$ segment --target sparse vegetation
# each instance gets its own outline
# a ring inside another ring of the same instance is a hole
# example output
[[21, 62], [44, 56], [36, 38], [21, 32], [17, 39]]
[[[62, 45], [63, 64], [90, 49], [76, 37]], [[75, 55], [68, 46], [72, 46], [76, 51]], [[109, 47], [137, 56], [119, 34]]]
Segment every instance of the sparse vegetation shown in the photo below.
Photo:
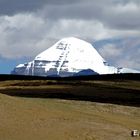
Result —
[[67, 139], [78, 140], [102, 140], [106, 139], [110, 140], [115, 139], [131, 139], [130, 133], [132, 129], [136, 129], [140, 130], [140, 107], [133, 107], [117, 105], [97, 103], [85, 101], [62, 100], [56, 99], [47, 99], [29, 98], [13, 97], [1, 94], [0, 95], [0, 139], [5, 140], [24, 140], [28, 139], [39, 140], [63, 140]]
[[[35, 140], [102, 140], [106, 139], [111, 140], [115, 139], [124, 140], [135, 139], [131, 137], [131, 130], [136, 129], [140, 131], [140, 102], [139, 104], [140, 96], [140, 82], [137, 80], [117, 80], [113, 81], [93, 80], [69, 80], [71, 81], [63, 80], [6, 80], [0, 82], [0, 139], [5, 140], [28, 140], [26, 139]], [[139, 139], [140, 137], [134, 138]]]
[[127, 80], [117, 81], [112, 81], [84, 80], [69, 80], [71, 81], [65, 80], [19, 80], [15, 80], [13, 81], [1, 81], [0, 84], [0, 92], [3, 93], [10, 95], [22, 96], [25, 97], [52, 98], [71, 99], [75, 100], [96, 101], [105, 103], [106, 102], [110, 103], [114, 103], [126, 105], [140, 106], [140, 101], [139, 103], [140, 97], [140, 82], [138, 81]]

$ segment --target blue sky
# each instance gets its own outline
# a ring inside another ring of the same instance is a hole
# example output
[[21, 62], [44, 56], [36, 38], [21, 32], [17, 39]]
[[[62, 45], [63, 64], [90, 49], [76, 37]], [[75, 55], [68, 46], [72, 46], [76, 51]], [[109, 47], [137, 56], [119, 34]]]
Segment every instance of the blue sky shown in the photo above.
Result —
[[5, 60], [1, 59], [0, 62], [0, 67], [1, 65], [0, 70], [0, 74], [8, 74], [10, 71], [15, 65], [14, 61]]
[[32, 60], [36, 55], [45, 50], [54, 44], [55, 42], [64, 37], [74, 36], [83, 39], [92, 43], [102, 56], [109, 62], [113, 65], [126, 67], [133, 68], [140, 70], [140, 4], [140, 0], [85, 0], [46, 0], [10, 0], [0, 0], [0, 64], [0, 73], [9, 73], [17, 64]]
[[0, 74], [7, 74], [11, 73], [11, 72], [15, 66], [21, 63], [24, 63], [29, 61], [31, 59], [27, 58], [13, 59], [7, 59], [1, 58], [0, 61], [0, 67], [1, 65], [0, 70]]
[[[0, 67], [1, 65], [0, 70], [0, 74], [9, 74], [12, 70], [18, 63], [17, 64], [16, 60], [9, 60], [1, 59], [0, 62]], [[23, 60], [22, 62], [24, 62]]]

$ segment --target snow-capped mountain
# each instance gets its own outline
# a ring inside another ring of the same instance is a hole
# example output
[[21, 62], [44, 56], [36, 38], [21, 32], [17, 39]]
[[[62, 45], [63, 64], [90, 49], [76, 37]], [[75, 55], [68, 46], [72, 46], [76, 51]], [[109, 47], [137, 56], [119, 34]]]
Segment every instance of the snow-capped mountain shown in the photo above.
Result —
[[28, 63], [22, 64], [20, 64], [14, 68], [14, 70], [10, 73], [14, 74], [23, 75], [27, 75], [48, 76], [59, 76], [64, 77], [76, 75], [80, 75], [105, 74], [126, 73], [137, 73], [140, 71], [136, 71], [132, 69], [122, 68], [118, 68], [111, 66], [108, 65], [108, 64], [100, 55], [91, 44], [87, 42], [73, 37], [68, 37], [70, 38], [65, 38], [59, 41], [51, 47], [43, 52], [36, 56], [34, 60]]

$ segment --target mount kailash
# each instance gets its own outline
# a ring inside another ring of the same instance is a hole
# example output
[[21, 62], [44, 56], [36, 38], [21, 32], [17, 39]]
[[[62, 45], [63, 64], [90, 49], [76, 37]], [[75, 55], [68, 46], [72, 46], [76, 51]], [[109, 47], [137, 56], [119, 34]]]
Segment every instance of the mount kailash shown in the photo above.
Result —
[[121, 68], [117, 68], [113, 66], [108, 65], [108, 64], [96, 50], [91, 44], [85, 41], [73, 37], [70, 37], [62, 39], [52, 46], [38, 55], [37, 55], [33, 61], [23, 64], [19, 64], [19, 65], [15, 67], [11, 74], [22, 75], [44, 76], [58, 76], [62, 77], [75, 76], [86, 75], [105, 74], [109, 74], [130, 73], [140, 73], [140, 71], [132, 70], [134, 69], [125, 68], [119, 67]]

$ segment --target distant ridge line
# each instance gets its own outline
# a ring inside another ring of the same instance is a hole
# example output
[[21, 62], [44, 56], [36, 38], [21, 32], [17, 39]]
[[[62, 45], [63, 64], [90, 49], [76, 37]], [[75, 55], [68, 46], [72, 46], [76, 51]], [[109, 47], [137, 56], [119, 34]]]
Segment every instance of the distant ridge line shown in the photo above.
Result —
[[136, 73], [138, 74], [132, 73], [128, 73], [124, 74], [111, 74], [101, 75], [97, 75], [81, 76], [65, 77], [49, 77], [37, 76], [21, 75], [4, 74], [0, 74], [0, 81], [11, 80], [106, 80], [104, 81], [113, 80], [135, 80], [140, 81], [140, 74]]

